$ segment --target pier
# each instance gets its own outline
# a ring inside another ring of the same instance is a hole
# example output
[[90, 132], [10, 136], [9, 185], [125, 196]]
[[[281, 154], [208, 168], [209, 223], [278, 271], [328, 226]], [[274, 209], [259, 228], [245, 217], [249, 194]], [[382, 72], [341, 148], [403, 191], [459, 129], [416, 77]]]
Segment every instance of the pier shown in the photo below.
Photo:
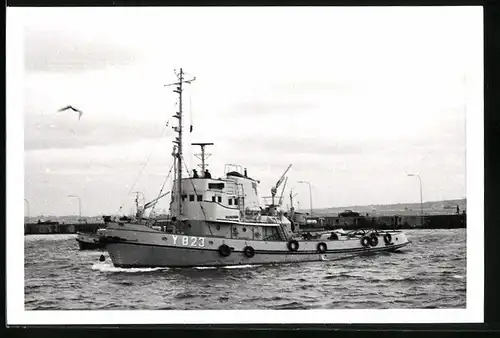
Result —
[[305, 230], [309, 229], [314, 230], [323, 229], [327, 230], [332, 229], [342, 229], [346, 230], [351, 229], [369, 228], [382, 229], [451, 229], [466, 228], [466, 212], [459, 214], [434, 214], [421, 216], [419, 215], [412, 215], [370, 216], [361, 216], [344, 217], [334, 216], [312, 217], [303, 216], [296, 218], [301, 229]]

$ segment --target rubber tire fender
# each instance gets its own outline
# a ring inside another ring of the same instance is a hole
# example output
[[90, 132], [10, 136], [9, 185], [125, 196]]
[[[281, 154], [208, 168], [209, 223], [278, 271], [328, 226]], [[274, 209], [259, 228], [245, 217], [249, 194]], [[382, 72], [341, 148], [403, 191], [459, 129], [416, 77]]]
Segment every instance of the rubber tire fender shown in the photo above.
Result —
[[370, 238], [367, 236], [363, 236], [360, 241], [362, 246], [365, 247], [371, 246], [370, 245]]
[[231, 253], [231, 249], [228, 245], [224, 244], [222, 244], [218, 249], [219, 254], [223, 257], [228, 257]]
[[290, 240], [287, 244], [288, 249], [293, 252], [295, 252], [297, 251], [299, 247], [299, 243], [295, 240]]
[[327, 247], [326, 243], [322, 242], [318, 243], [317, 247], [317, 251], [320, 253], [325, 253], [327, 251]]
[[244, 255], [249, 258], [250, 258], [254, 257], [255, 253], [255, 252], [254, 248], [250, 246], [246, 246], [243, 250]]

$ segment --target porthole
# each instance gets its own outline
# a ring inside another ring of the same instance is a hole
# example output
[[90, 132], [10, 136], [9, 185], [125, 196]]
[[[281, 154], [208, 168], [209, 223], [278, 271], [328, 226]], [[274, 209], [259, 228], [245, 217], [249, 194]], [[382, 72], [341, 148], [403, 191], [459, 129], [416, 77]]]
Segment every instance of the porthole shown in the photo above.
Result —
[[221, 229], [220, 225], [216, 225], [216, 230], [220, 230]]
[[246, 232], [247, 230], [244, 226], [242, 230], [244, 232]]
[[191, 228], [192, 227], [191, 224], [188, 224], [188, 228]]

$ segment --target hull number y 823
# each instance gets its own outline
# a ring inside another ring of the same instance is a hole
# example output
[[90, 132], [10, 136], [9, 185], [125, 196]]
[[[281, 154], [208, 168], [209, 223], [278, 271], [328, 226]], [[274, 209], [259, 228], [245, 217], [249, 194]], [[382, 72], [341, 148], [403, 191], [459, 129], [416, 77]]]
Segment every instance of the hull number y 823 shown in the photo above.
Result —
[[196, 247], [204, 247], [205, 243], [204, 238], [200, 237], [188, 236], [184, 236], [172, 235], [173, 241], [174, 241], [174, 245], [178, 245]]

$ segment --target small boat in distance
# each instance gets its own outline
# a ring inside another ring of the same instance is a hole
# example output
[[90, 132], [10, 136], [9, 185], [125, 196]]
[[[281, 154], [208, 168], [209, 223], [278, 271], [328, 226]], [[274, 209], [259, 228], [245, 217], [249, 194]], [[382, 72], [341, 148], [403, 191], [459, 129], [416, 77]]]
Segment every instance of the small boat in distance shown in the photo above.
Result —
[[104, 236], [107, 223], [111, 221], [111, 216], [103, 216], [104, 225], [99, 228], [94, 232], [77, 232], [76, 240], [78, 243], [80, 250], [92, 250], [103, 249], [105, 248], [105, 244], [102, 240]]
[[197, 143], [201, 148], [201, 176], [194, 169], [192, 177], [185, 177], [185, 172], [191, 172], [186, 166], [183, 156], [182, 131], [183, 127], [182, 104], [183, 85], [194, 80], [185, 81], [182, 68], [177, 75], [178, 81], [173, 84], [179, 97], [179, 110], [174, 116], [178, 121], [175, 131], [178, 135], [173, 142], [174, 175], [170, 206], [171, 224], [173, 231], [168, 233], [154, 228], [139, 212], [131, 220], [117, 220], [109, 222], [102, 238], [114, 266], [125, 268], [148, 267], [207, 267], [261, 264], [276, 264], [332, 260], [358, 255], [398, 250], [410, 243], [404, 232], [392, 230], [380, 231], [366, 229], [347, 233], [339, 231], [305, 236], [290, 216], [281, 208], [282, 200], [275, 195], [291, 165], [286, 170], [271, 191], [271, 203], [261, 206], [258, 187], [261, 182], [248, 175], [247, 169], [235, 164], [226, 164], [223, 177], [214, 178], [205, 166], [205, 146], [213, 143]]
[[91, 250], [104, 249], [106, 244], [99, 238], [104, 235], [103, 231], [106, 230], [101, 228], [94, 233], [84, 232], [77, 232], [76, 240], [78, 243], [80, 250]]

